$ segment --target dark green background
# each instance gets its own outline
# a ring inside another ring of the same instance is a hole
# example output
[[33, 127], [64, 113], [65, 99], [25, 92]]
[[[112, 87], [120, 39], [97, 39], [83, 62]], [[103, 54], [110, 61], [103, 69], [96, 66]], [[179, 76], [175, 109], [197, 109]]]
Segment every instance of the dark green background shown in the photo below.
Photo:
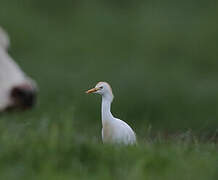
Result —
[[40, 90], [40, 101], [36, 110], [47, 108], [52, 109], [56, 106], [59, 112], [69, 107], [73, 107], [76, 117], [81, 124], [89, 124], [89, 127], [100, 125], [100, 99], [96, 97], [86, 96], [83, 91], [93, 86], [99, 81], [106, 81], [111, 84], [115, 95], [113, 110], [114, 114], [127, 121], [138, 131], [144, 131], [149, 124], [155, 129], [168, 130], [183, 130], [187, 129], [208, 130], [215, 130], [218, 124], [218, 59], [218, 43], [217, 2], [203, 1], [124, 1], [120, 0], [116, 1], [84, 1], [57, 1], [28, 0], [24, 1], [1, 1], [0, 12], [1, 25], [10, 33], [12, 43], [11, 50], [12, 55], [28, 74], [32, 76], [38, 83]]

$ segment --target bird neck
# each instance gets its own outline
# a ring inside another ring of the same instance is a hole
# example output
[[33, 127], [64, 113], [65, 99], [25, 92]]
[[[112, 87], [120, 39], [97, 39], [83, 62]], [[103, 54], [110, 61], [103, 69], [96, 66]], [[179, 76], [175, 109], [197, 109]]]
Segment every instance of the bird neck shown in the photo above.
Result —
[[105, 124], [103, 123], [111, 121], [113, 120], [113, 116], [111, 112], [111, 103], [113, 102], [105, 97], [102, 97], [102, 113], [101, 111], [102, 115], [102, 123]]

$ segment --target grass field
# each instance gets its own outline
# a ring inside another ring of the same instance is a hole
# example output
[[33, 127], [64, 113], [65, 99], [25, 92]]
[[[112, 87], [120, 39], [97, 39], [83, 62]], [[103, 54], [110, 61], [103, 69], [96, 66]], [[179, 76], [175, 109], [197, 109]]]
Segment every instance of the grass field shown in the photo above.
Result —
[[[73, 179], [77, 180], [84, 179], [105, 179], [188, 180], [214, 180], [218, 178], [218, 154], [216, 140], [216, 135], [218, 124], [218, 59], [218, 25], [217, 21], [218, 11], [218, 3], [191, 0], [177, 1], [168, 0], [164, 1], [157, 0], [151, 1], [96, 0], [92, 1], [87, 0], [61, 1], [28, 0], [14, 1], [2, 0], [0, 4], [0, 23], [9, 33], [11, 37], [11, 43], [10, 54], [20, 65], [25, 72], [36, 80], [39, 86], [39, 93], [38, 102], [33, 111], [6, 113], [0, 115], [0, 179], [51, 179], [64, 180]], [[99, 81], [108, 81], [112, 86], [115, 97], [112, 109], [114, 115], [128, 122], [136, 132], [139, 142], [137, 147], [116, 147], [103, 145], [101, 141], [100, 96], [85, 95], [84, 91], [94, 86]]]

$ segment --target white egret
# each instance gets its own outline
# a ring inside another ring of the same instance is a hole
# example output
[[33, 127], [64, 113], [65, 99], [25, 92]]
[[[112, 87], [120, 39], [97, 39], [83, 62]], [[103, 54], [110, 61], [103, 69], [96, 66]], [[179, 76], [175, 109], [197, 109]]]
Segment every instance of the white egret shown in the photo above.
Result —
[[105, 82], [99, 82], [94, 88], [87, 91], [85, 92], [88, 93], [96, 93], [101, 95], [102, 97], [102, 106], [101, 110], [102, 122], [102, 137], [103, 143], [122, 144], [127, 145], [131, 145], [136, 144], [136, 136], [134, 132], [130, 126], [128, 124], [121, 120], [114, 117], [111, 112], [111, 104], [113, 100], [114, 96], [113, 95], [112, 90], [109, 84]]

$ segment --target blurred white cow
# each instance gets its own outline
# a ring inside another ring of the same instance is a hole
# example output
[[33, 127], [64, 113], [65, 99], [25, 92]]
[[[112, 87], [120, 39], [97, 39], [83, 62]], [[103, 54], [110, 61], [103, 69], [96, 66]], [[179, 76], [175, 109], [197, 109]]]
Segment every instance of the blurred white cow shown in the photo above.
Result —
[[0, 112], [8, 109], [15, 108], [19, 108], [26, 109], [31, 107], [34, 105], [36, 97], [36, 85], [33, 80], [26, 76], [25, 74], [15, 62], [9, 55], [7, 50], [10, 44], [10, 42], [8, 34], [0, 27]]

